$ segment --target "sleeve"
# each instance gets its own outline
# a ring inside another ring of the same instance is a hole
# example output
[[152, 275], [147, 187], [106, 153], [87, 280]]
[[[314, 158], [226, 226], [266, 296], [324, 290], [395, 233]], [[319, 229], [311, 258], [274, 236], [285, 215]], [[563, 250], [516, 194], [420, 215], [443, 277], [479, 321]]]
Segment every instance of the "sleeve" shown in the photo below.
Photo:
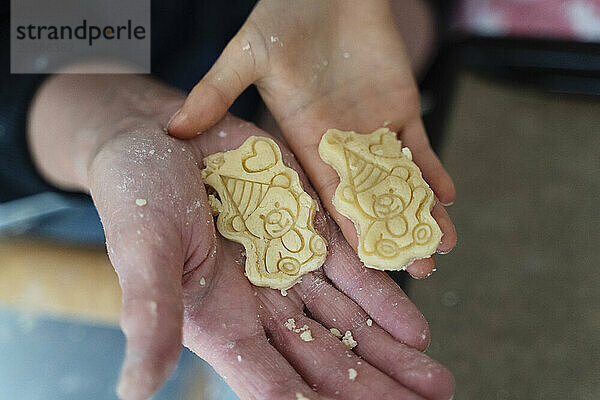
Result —
[[4, 55], [0, 59], [0, 203], [5, 202], [49, 190], [56, 190], [44, 180], [36, 170], [29, 154], [26, 137], [26, 124], [29, 105], [37, 89], [43, 80], [45, 76], [32, 74], [10, 74], [10, 18], [9, 2], [3, 2], [0, 6], [0, 54]]

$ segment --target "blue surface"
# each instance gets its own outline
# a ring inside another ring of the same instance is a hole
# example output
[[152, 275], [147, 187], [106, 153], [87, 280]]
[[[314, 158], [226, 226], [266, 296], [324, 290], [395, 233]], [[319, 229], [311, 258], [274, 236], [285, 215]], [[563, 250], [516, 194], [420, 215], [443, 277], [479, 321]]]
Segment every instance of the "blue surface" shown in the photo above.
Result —
[[[115, 389], [125, 348], [125, 338], [119, 329], [111, 327], [97, 326], [75, 321], [67, 321], [44, 317], [38, 317], [28, 314], [0, 308], [0, 399], [21, 400], [64, 400], [99, 399], [106, 400], [117, 399]], [[189, 393], [193, 378], [202, 375], [205, 399], [232, 400], [238, 399], [211, 367], [190, 352], [185, 348], [175, 372], [153, 400], [171, 400], [197, 398], [199, 394]]]

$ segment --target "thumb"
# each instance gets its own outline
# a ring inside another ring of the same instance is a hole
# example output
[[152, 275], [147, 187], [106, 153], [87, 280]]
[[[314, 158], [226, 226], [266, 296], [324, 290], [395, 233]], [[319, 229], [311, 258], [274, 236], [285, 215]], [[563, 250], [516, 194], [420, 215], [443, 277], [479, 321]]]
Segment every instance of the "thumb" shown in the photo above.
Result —
[[121, 318], [121, 326], [127, 340], [125, 357], [117, 390], [120, 398], [127, 400], [145, 399], [151, 396], [166, 380], [175, 368], [181, 349], [183, 314], [181, 275], [182, 258], [175, 255], [180, 253], [180, 249], [166, 248], [155, 244], [166, 240], [172, 235], [160, 229], [144, 226], [117, 228], [112, 224], [107, 224], [107, 244], [110, 258], [118, 275], [123, 295], [123, 308]]
[[193, 89], [189, 94], [183, 106], [172, 116], [167, 128], [170, 135], [180, 138], [191, 138], [206, 130], [222, 119], [232, 104], [243, 91], [254, 82], [261, 77], [262, 67], [265, 63], [259, 60], [265, 60], [267, 50], [262, 37], [259, 32], [251, 33], [249, 28], [243, 27], [229, 43], [211, 69]]

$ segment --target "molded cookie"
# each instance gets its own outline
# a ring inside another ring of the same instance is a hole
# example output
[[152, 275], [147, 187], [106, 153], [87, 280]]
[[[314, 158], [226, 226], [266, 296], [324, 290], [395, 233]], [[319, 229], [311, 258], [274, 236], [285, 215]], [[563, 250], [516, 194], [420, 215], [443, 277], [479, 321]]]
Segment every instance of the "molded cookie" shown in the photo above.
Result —
[[322, 138], [319, 147], [319, 152], [322, 159], [334, 168], [340, 177], [340, 183], [337, 188], [332, 203], [340, 213], [354, 222], [359, 238], [358, 255], [367, 267], [385, 270], [397, 270], [404, 269], [415, 260], [428, 257], [435, 252], [442, 237], [442, 232], [431, 214], [431, 210], [434, 204], [434, 194], [422, 177], [420, 170], [413, 160], [409, 148], [403, 148], [395, 133], [386, 128], [381, 128], [370, 134], [360, 134], [333, 129], [329, 129]]
[[287, 289], [294, 285], [303, 274], [317, 269], [324, 263], [327, 250], [325, 240], [314, 230], [313, 221], [318, 205], [303, 189], [296, 172], [283, 164], [280, 149], [274, 141], [268, 138], [252, 136], [237, 149], [223, 153], [217, 153], [203, 159], [206, 167], [202, 172], [204, 181], [218, 192], [220, 202], [212, 200], [213, 211], [218, 214], [217, 229], [224, 237], [242, 244], [246, 251], [246, 275], [253, 285], [270, 287], [276, 289]]

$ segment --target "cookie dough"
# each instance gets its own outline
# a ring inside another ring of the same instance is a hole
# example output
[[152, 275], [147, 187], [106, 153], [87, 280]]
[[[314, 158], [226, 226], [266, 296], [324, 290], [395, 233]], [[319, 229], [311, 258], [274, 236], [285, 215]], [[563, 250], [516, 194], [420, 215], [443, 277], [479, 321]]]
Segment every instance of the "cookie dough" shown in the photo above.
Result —
[[270, 287], [274, 289], [289, 289], [306, 273], [317, 269], [324, 263], [327, 251], [326, 242], [315, 230], [313, 224], [314, 215], [318, 207], [317, 203], [303, 190], [297, 173], [283, 164], [281, 153], [277, 144], [269, 138], [252, 136], [237, 149], [223, 153], [217, 153], [203, 159], [206, 167], [202, 172], [204, 181], [216, 190], [220, 199], [214, 198], [211, 203], [214, 213], [218, 213], [217, 229], [224, 237], [242, 244], [246, 251], [245, 274], [254, 285]]
[[422, 177], [420, 170], [412, 160], [412, 156], [408, 148], [403, 148], [395, 133], [386, 128], [381, 128], [370, 134], [360, 134], [333, 129], [329, 129], [322, 138], [319, 147], [319, 152], [322, 159], [334, 168], [340, 177], [340, 183], [337, 188], [333, 200], [336, 210], [354, 222], [359, 237], [358, 254], [366, 267], [384, 270], [403, 270], [415, 260], [428, 257], [435, 252], [442, 237], [442, 232], [431, 214], [431, 210], [434, 204], [434, 194]]

